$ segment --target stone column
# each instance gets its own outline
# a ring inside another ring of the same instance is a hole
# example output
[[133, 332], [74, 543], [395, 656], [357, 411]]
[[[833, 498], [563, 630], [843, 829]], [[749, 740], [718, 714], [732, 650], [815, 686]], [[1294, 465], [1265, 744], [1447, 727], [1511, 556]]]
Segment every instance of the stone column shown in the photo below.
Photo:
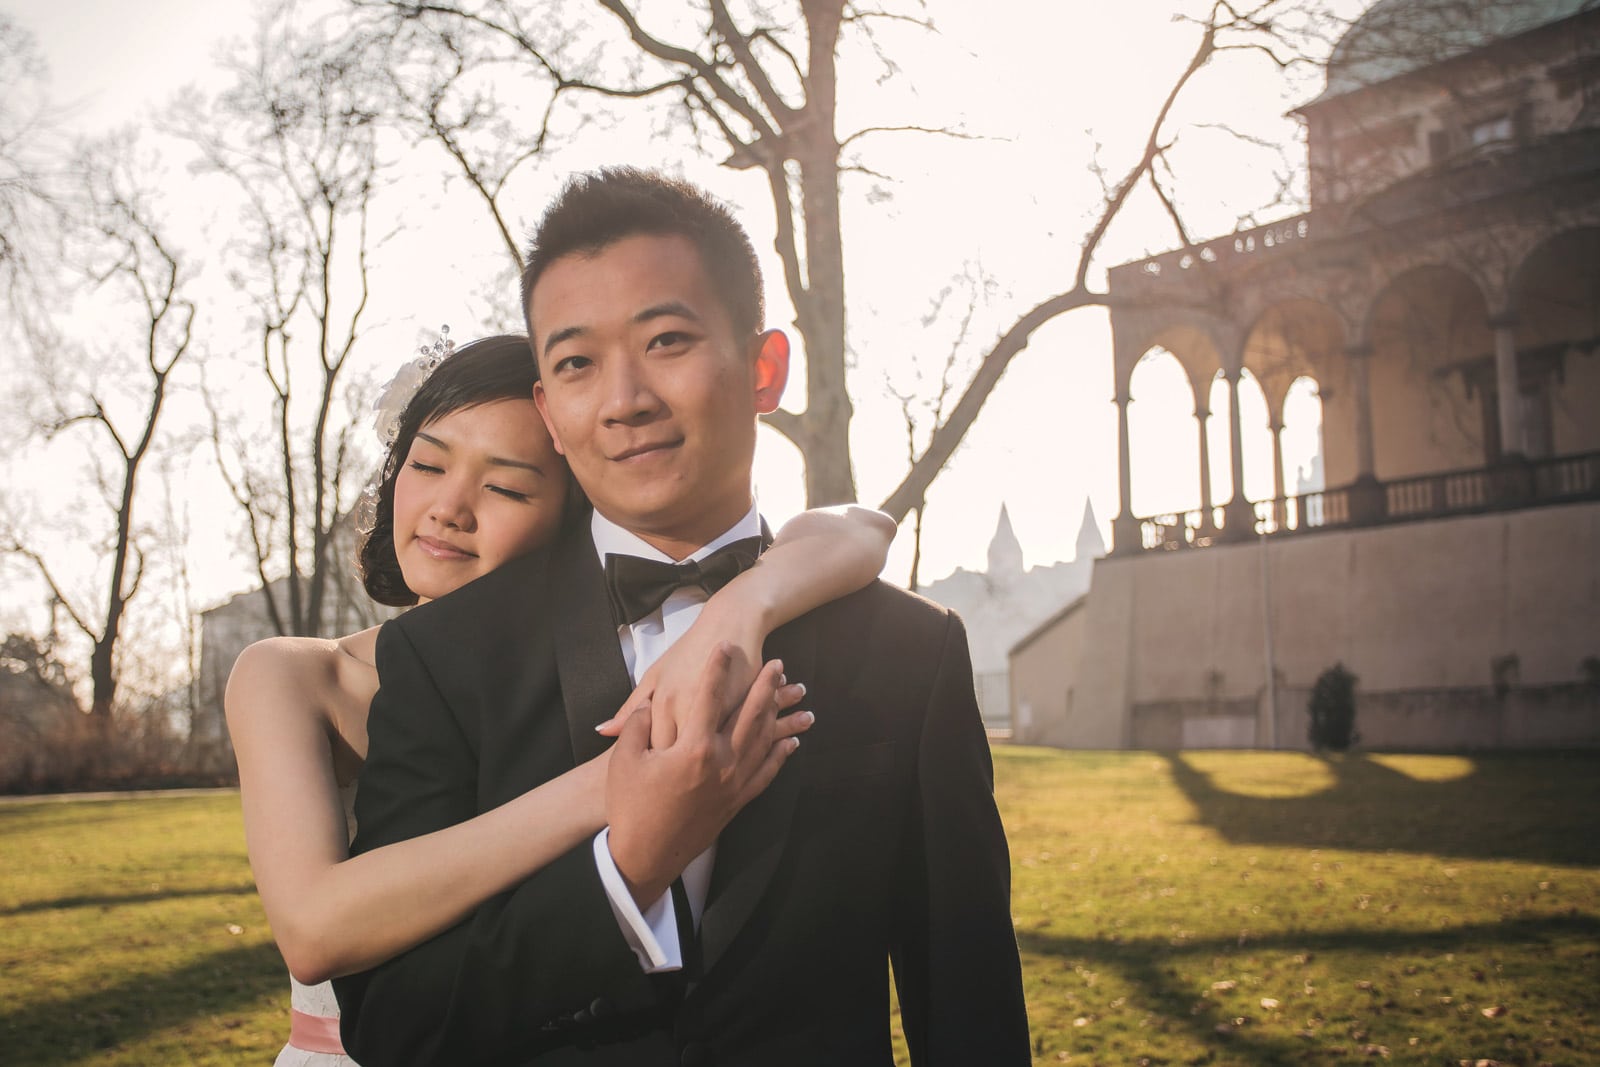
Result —
[[1351, 371], [1351, 380], [1355, 412], [1355, 435], [1357, 458], [1357, 481], [1375, 479], [1375, 458], [1373, 425], [1370, 396], [1369, 363], [1372, 352], [1371, 346], [1366, 344], [1353, 344], [1346, 347], [1345, 352]]
[[1118, 370], [1117, 392], [1114, 400], [1118, 409], [1118, 444], [1119, 512], [1113, 520], [1113, 554], [1135, 553], [1143, 547], [1138, 522], [1131, 510], [1131, 462], [1128, 417], [1128, 406], [1131, 400], [1128, 382], [1122, 380], [1122, 372]]
[[1232, 497], [1225, 507], [1225, 523], [1224, 532], [1228, 540], [1245, 539], [1254, 535], [1255, 514], [1244, 494], [1244, 469], [1242, 451], [1242, 430], [1238, 386], [1243, 368], [1237, 367], [1223, 372], [1228, 383], [1230, 404], [1229, 419], [1231, 466], [1233, 485]]
[[1274, 471], [1274, 501], [1272, 509], [1273, 525], [1275, 529], [1282, 529], [1287, 523], [1287, 512], [1282, 440], [1284, 424], [1281, 408], [1273, 409], [1269, 404], [1269, 426], [1272, 436]]
[[1525, 450], [1521, 394], [1515, 331], [1517, 320], [1514, 313], [1508, 311], [1492, 316], [1488, 322], [1493, 332], [1495, 354], [1500, 456], [1501, 460], [1521, 460]]
[[1208, 536], [1216, 531], [1214, 520], [1208, 432], [1208, 420], [1210, 416], [1208, 401], [1200, 398], [1197, 390], [1195, 414], [1198, 425], [1201, 510], [1200, 534]]
[[1349, 490], [1349, 520], [1357, 525], [1380, 521], [1386, 512], [1385, 491], [1375, 476], [1375, 453], [1369, 370], [1372, 348], [1370, 344], [1356, 343], [1346, 346], [1345, 353], [1350, 370], [1354, 409], [1357, 468], [1356, 477]]

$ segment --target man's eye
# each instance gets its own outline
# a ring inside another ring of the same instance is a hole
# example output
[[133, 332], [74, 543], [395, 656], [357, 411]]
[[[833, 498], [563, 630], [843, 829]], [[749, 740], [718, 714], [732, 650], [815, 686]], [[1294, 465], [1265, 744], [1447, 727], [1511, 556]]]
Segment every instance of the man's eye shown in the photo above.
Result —
[[557, 373], [572, 372], [581, 370], [593, 364], [589, 357], [578, 355], [561, 358], [555, 365], [554, 369]]
[[678, 331], [669, 331], [658, 335], [651, 339], [648, 349], [680, 347], [690, 342], [693, 338], [690, 334]]
[[442, 473], [442, 468], [426, 464], [416, 460], [411, 460], [408, 464], [412, 469], [425, 474], [437, 474]]

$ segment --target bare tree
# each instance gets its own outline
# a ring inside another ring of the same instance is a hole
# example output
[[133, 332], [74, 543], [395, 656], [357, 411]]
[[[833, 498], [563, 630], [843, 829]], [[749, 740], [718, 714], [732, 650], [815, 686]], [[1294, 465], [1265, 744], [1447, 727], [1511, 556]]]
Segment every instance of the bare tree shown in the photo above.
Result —
[[[960, 288], [966, 300], [959, 308], [955, 336], [941, 368], [936, 385], [931, 387], [920, 365], [912, 365], [912, 383], [900, 387], [886, 374], [885, 390], [899, 403], [904, 424], [907, 462], [914, 466], [918, 455], [926, 448], [926, 439], [931, 432], [923, 426], [936, 427], [942, 424], [960, 367], [960, 362], [976, 312], [985, 298], [992, 294], [993, 284], [980, 267], [970, 267], [961, 280]], [[923, 531], [926, 515], [926, 495], [910, 505], [914, 512], [912, 558], [906, 587], [914, 591], [919, 587]], [[953, 283], [940, 291], [932, 301], [920, 324], [925, 329], [935, 327], [957, 294], [957, 285]]]
[[29, 314], [37, 261], [54, 253], [58, 203], [52, 180], [60, 177], [46, 160], [61, 147], [53, 124], [54, 114], [43, 92], [44, 64], [33, 38], [10, 16], [0, 11], [0, 280], [7, 290], [9, 309], [13, 315]]
[[[380, 40], [439, 46], [448, 56], [446, 82], [471, 62], [522, 62], [545, 78], [549, 96], [540, 125], [523, 133], [522, 144], [544, 144], [550, 137], [559, 99], [568, 95], [667, 102], [691, 129], [726, 148], [725, 167], [760, 170], [766, 177], [776, 222], [775, 244], [805, 349], [807, 409], [777, 411], [766, 419], [805, 456], [807, 499], [813, 506], [856, 499], [849, 433], [854, 409], [847, 391], [846, 285], [841, 217], [842, 175], [854, 170], [872, 173], [860, 154], [865, 140], [884, 132], [955, 132], [916, 124], [864, 128], [841, 134], [838, 128], [838, 58], [844, 34], [862, 34], [872, 46], [873, 26], [892, 21], [926, 25], [923, 7], [892, 10], [841, 0], [800, 0], [781, 12], [766, 4], [736, 10], [725, 0], [700, 0], [680, 15], [674, 35], [650, 28], [639, 5], [623, 0], [593, 0], [574, 14], [574, 4], [478, 0], [350, 0], [381, 18]], [[1295, 63], [1302, 5], [1289, 0], [1258, 0], [1247, 6], [1224, 1], [1208, 3], [1194, 19], [1195, 49], [1151, 119], [1141, 153], [1109, 184], [1103, 209], [1083, 240], [1069, 287], [1037, 301], [970, 363], [973, 373], [881, 507], [898, 520], [917, 506], [972, 425], [1006, 368], [1041, 326], [1068, 311], [1107, 303], [1108, 296], [1088, 285], [1091, 266], [1107, 231], [1136, 188], [1148, 183], [1166, 198], [1155, 169], [1172, 145], [1169, 120], [1175, 103], [1199, 71], [1223, 52], [1246, 49], [1264, 52], [1281, 64]], [[441, 140], [492, 113], [492, 101], [479, 97], [476, 109], [460, 112], [457, 127], [430, 131]], [[507, 233], [495, 182], [480, 182], [478, 189]], [[610, 23], [615, 36], [598, 45], [582, 10]]]
[[[241, 199], [240, 229], [229, 237], [234, 288], [249, 298], [260, 385], [270, 398], [272, 425], [261, 438], [251, 438], [249, 419], [228, 417], [209, 391], [215, 453], [223, 477], [246, 522], [245, 534], [272, 626], [280, 634], [320, 635], [339, 560], [334, 550], [337, 524], [347, 517], [360, 491], [362, 462], [341, 390], [368, 303], [373, 204], [381, 169], [372, 93], [378, 83], [357, 52], [299, 24], [292, 5], [281, 5], [263, 15], [246, 57], [234, 65], [235, 83], [207, 109], [190, 100], [173, 121], [201, 149], [205, 167], [231, 180]], [[287, 578], [276, 592], [273, 578]]]
[[[72, 625], [90, 642], [91, 719], [108, 736], [119, 683], [118, 651], [128, 604], [138, 594], [145, 571], [144, 529], [135, 522], [141, 472], [151, 455], [175, 370], [192, 349], [195, 306], [185, 293], [194, 273], [170, 244], [158, 214], [131, 175], [133, 148], [125, 143], [88, 147], [83, 154], [86, 179], [80, 224], [71, 241], [97, 307], [126, 315], [126, 328], [97, 331], [100, 335], [128, 339], [126, 346], [108, 354], [92, 350], [54, 322], [50, 334], [31, 333], [50, 391], [51, 412], [43, 428], [48, 439], [78, 433], [95, 459], [96, 480], [110, 515], [102, 608], [75, 594], [49, 560], [56, 548], [31, 530], [26, 538], [13, 528], [4, 548], [31, 561]], [[93, 370], [83, 375], [63, 370], [62, 349], [72, 350], [72, 371]]]

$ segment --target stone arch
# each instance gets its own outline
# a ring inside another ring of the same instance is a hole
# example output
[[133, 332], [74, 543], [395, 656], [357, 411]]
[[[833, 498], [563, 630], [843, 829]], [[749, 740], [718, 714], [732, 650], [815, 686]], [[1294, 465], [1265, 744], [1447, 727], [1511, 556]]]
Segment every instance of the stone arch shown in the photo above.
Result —
[[1592, 414], [1600, 408], [1600, 226], [1580, 226], [1546, 236], [1519, 264], [1511, 280], [1508, 325], [1515, 333], [1525, 443], [1532, 456], [1568, 455], [1600, 450], [1600, 422]]
[[[1376, 475], [1386, 479], [1481, 466], [1486, 460], [1487, 430], [1497, 416], [1489, 388], [1494, 379], [1494, 345], [1487, 299], [1480, 279], [1454, 266], [1426, 262], [1391, 277], [1379, 292], [1369, 310], [1364, 333], [1369, 342], [1369, 374]], [[1337, 481], [1350, 472], [1329, 470], [1329, 478]], [[1330, 449], [1330, 468], [1335, 458]]]
[[1177, 359], [1194, 385], [1209, 378], [1217, 369], [1226, 365], [1229, 355], [1237, 349], [1238, 343], [1231, 324], [1217, 317], [1189, 309], [1164, 309], [1158, 317], [1119, 316], [1114, 336], [1118, 343], [1116, 355], [1118, 377], [1125, 385], [1138, 364], [1153, 348], [1160, 347]]
[[1178, 355], [1163, 345], [1152, 345], [1142, 354], [1129, 375], [1130, 514], [1139, 517], [1192, 510], [1201, 504], [1195, 393], [1189, 371]]
[[[1239, 373], [1241, 467], [1244, 499], [1252, 501], [1273, 499], [1275, 489], [1272, 474], [1272, 406], [1263, 383], [1250, 367], [1243, 367]], [[1233, 470], [1230, 421], [1231, 391], [1224, 372], [1219, 372], [1210, 384], [1209, 397], [1212, 416], [1209, 427], [1212, 487], [1215, 500], [1221, 503], [1238, 497], [1233, 481]]]
[[1279, 301], [1265, 308], [1246, 331], [1243, 362], [1260, 380], [1275, 422], [1281, 417], [1284, 401], [1293, 383], [1304, 376], [1322, 382], [1340, 376], [1348, 334], [1346, 325], [1336, 309], [1319, 300], [1301, 297]]
[[[1280, 453], [1278, 459], [1286, 497], [1298, 497], [1323, 490], [1327, 486], [1324, 432], [1325, 416], [1321, 386], [1313, 376], [1300, 376], [1292, 382], [1284, 397], [1282, 426], [1277, 432]], [[1298, 527], [1308, 518], [1295, 506], [1283, 518], [1287, 525]], [[1317, 521], [1319, 515], [1308, 516]]]

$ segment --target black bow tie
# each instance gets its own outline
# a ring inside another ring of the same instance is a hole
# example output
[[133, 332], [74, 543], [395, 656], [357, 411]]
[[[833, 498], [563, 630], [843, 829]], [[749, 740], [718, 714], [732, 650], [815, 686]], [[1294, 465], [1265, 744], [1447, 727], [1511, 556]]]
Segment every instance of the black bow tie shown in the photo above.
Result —
[[718, 549], [700, 561], [687, 561], [674, 564], [627, 555], [606, 554], [605, 573], [608, 596], [614, 618], [619, 626], [632, 624], [656, 611], [676, 589], [693, 586], [704, 590], [708, 596], [715, 593], [740, 573], [754, 564], [763, 547], [762, 537], [752, 537], [735, 541]]

